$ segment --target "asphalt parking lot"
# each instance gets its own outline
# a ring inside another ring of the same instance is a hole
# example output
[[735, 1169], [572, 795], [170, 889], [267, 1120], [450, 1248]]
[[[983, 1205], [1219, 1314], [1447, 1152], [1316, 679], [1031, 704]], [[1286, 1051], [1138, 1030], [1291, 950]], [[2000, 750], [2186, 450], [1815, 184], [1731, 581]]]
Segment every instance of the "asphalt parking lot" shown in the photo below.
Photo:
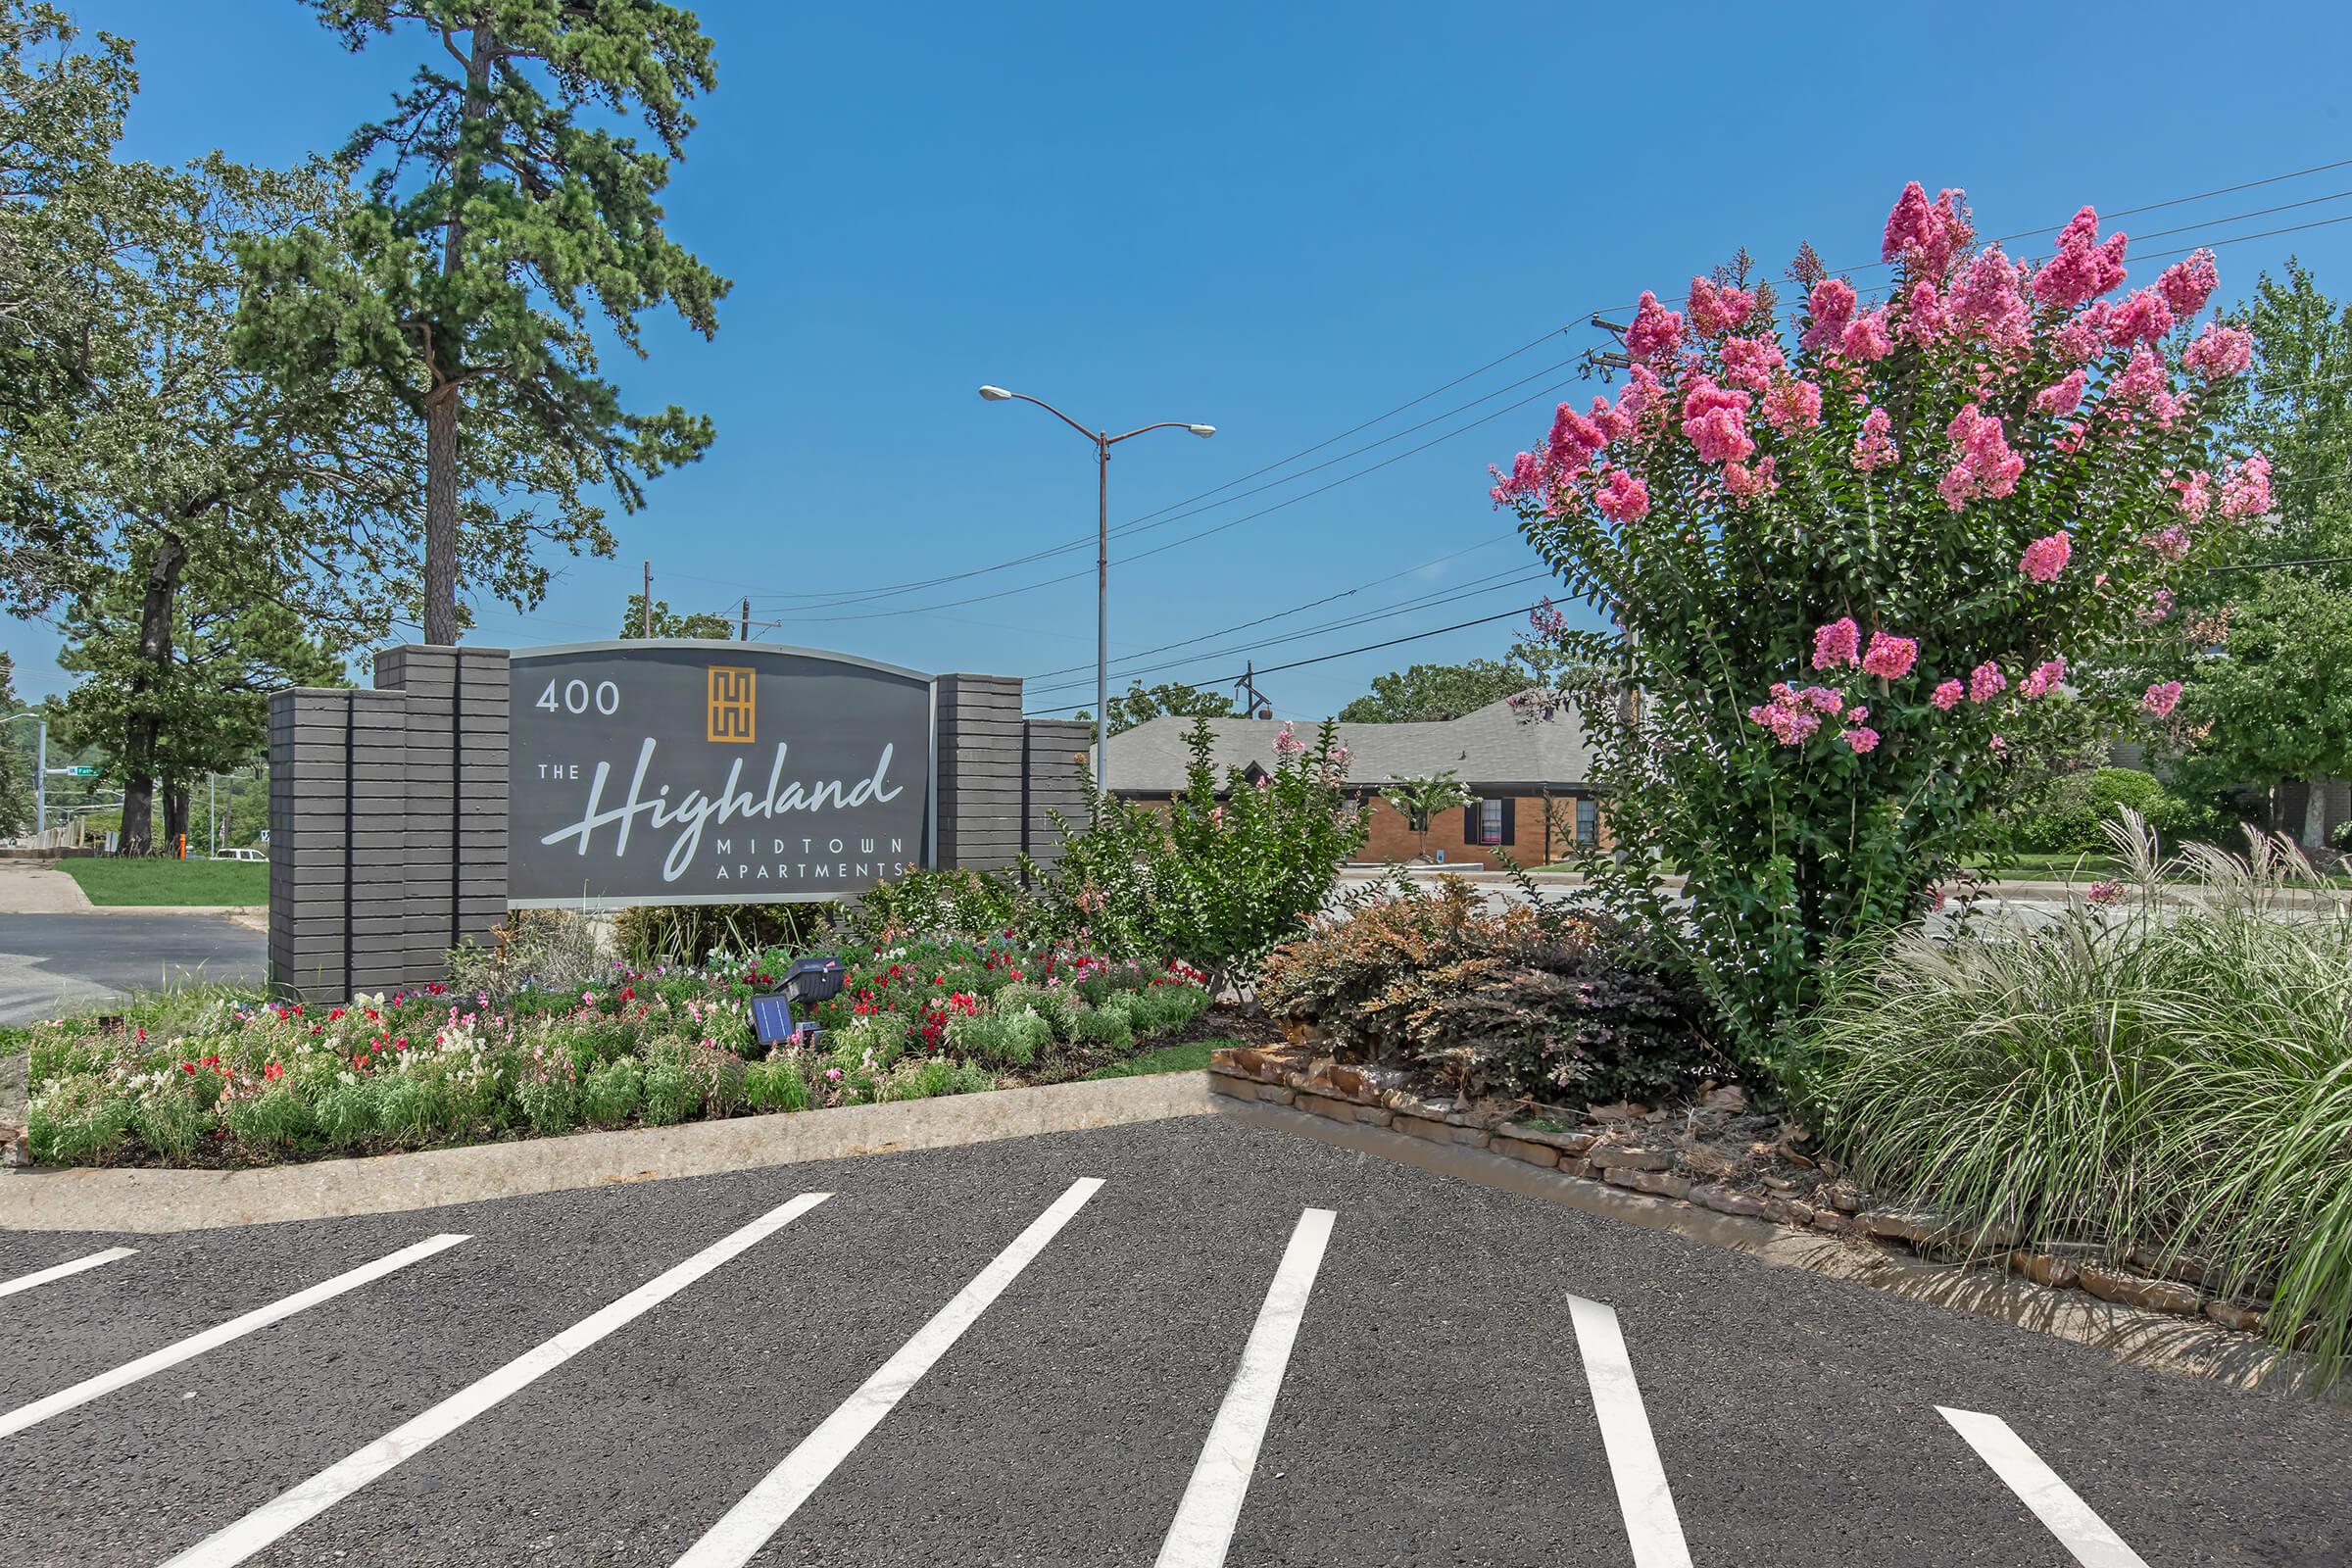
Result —
[[2352, 1418], [2340, 1411], [2124, 1366], [2100, 1351], [1230, 1120], [1201, 1118], [379, 1216], [166, 1236], [0, 1234], [0, 1276], [16, 1352], [0, 1364], [0, 1558], [14, 1564], [1789, 1564], [2129, 1568], [2129, 1564], [2341, 1565], [2352, 1551]]
[[0, 915], [0, 1024], [19, 1024], [80, 1009], [123, 994], [206, 983], [259, 985], [266, 976], [267, 936], [220, 914], [24, 913]]

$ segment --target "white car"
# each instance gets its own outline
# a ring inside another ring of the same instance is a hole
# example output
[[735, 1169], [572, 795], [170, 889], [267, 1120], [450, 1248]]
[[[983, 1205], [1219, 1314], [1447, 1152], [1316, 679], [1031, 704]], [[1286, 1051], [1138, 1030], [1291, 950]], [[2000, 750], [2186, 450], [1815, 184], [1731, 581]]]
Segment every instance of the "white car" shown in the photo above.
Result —
[[253, 848], [232, 848], [221, 851], [212, 858], [218, 860], [256, 861], [266, 863], [269, 858], [265, 851]]

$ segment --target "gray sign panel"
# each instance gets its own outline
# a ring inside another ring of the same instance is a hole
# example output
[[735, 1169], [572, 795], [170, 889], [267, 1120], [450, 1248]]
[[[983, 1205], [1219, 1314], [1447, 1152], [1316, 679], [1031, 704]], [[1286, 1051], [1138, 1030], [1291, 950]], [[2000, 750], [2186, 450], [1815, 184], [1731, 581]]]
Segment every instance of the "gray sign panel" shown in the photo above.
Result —
[[789, 902], [852, 895], [929, 859], [926, 835], [933, 786], [931, 683], [923, 674], [827, 654], [714, 641], [657, 639], [518, 650], [512, 655], [510, 902], [517, 906]]

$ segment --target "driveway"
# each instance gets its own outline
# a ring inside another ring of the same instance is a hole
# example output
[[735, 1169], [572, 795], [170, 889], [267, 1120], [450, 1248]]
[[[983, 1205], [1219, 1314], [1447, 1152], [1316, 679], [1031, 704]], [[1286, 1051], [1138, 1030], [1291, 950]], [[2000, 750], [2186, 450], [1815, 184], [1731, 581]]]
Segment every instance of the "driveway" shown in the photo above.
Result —
[[370, 1217], [157, 1237], [0, 1234], [13, 1349], [0, 1366], [0, 1559], [15, 1564], [1589, 1564], [1611, 1568], [2058, 1568], [2178, 1564], [2323, 1568], [2352, 1552], [2352, 1420], [2341, 1411], [2125, 1366], [2097, 1350], [1212, 1115], [1160, 1123]]
[[222, 915], [208, 913], [0, 913], [0, 1024], [20, 1024], [134, 991], [207, 983], [260, 984], [266, 979], [267, 934]]

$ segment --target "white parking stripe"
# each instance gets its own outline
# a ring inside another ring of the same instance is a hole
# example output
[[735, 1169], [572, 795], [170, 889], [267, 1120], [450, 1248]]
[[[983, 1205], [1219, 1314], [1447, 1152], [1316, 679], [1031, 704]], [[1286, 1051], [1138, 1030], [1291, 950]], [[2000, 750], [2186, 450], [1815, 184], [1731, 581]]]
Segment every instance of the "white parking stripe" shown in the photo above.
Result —
[[55, 1415], [90, 1401], [346, 1293], [467, 1240], [466, 1235], [438, 1235], [320, 1283], [28, 1404], [0, 1416], [0, 1438], [8, 1438]]
[[1998, 1416], [1938, 1406], [1938, 1412], [2032, 1511], [2084, 1568], [2148, 1568], [2143, 1560]]
[[1637, 1568], [1690, 1568], [1691, 1561], [1615, 1312], [1610, 1306], [1571, 1295], [1569, 1300], [1574, 1328]]
[[732, 1568], [749, 1560], [1044, 1249], [1102, 1184], [1099, 1178], [1081, 1178], [1060, 1197], [726, 1513], [677, 1560], [676, 1568]]
[[137, 1249], [117, 1247], [0, 1283], [0, 1298], [22, 1292], [136, 1254]]
[[1224, 1561], [1334, 1222], [1335, 1211], [1309, 1207], [1298, 1222], [1246, 1346], [1238, 1369], [1214, 1422], [1156, 1560], [1156, 1568], [1218, 1568]]
[[299, 1527], [778, 1230], [831, 1195], [802, 1194], [701, 1250], [585, 1319], [519, 1355], [318, 1474], [279, 1494], [224, 1529], [169, 1560], [163, 1568], [220, 1568], [241, 1563]]

